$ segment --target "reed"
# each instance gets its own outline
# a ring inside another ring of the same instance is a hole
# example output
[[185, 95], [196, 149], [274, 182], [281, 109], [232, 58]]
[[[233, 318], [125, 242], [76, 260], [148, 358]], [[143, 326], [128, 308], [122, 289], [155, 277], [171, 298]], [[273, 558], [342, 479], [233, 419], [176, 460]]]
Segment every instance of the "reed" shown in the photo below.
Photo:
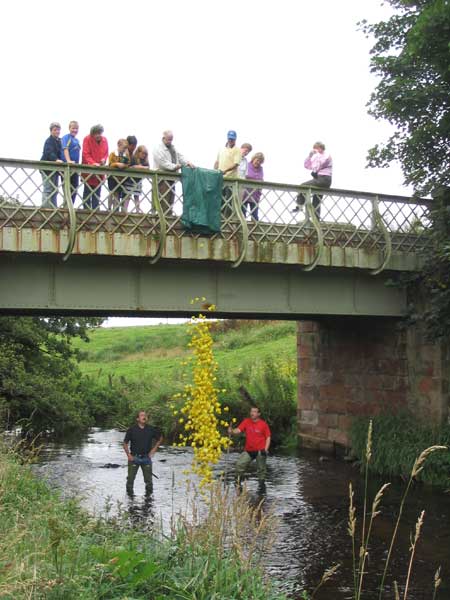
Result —
[[[390, 484], [385, 482], [377, 492], [372, 502], [370, 513], [367, 513], [368, 500], [368, 475], [372, 454], [373, 425], [371, 420], [368, 427], [364, 456], [365, 460], [364, 493], [361, 532], [361, 539], [358, 556], [356, 556], [357, 519], [353, 488], [349, 484], [349, 508], [347, 530], [352, 543], [353, 587], [353, 600], [361, 600], [364, 589], [364, 580], [366, 573], [366, 566], [370, 553], [370, 542], [374, 521], [380, 513], [380, 505], [384, 495]], [[385, 588], [386, 579], [406, 501], [413, 481], [423, 470], [428, 459], [437, 451], [447, 450], [447, 446], [435, 445], [424, 449], [414, 461], [400, 504], [380, 582], [378, 598], [382, 599]], [[423, 510], [417, 521], [415, 533], [410, 545], [410, 556], [403, 595], [403, 600], [407, 600], [417, 543], [420, 537], [425, 512]], [[434, 599], [441, 584], [440, 569], [435, 573]], [[401, 600], [397, 582], [394, 582], [395, 599]]]
[[415, 534], [410, 547], [410, 558], [408, 566], [407, 576], [406, 580], [404, 593], [403, 600], [407, 599], [408, 592], [414, 559], [417, 542], [418, 542], [423, 524], [425, 513], [425, 511], [422, 511], [418, 518], [415, 530]]
[[415, 460], [404, 492], [400, 503], [398, 515], [396, 521], [391, 539], [389, 548], [380, 584], [379, 593], [379, 600], [383, 599], [384, 585], [393, 551], [397, 537], [399, 526], [401, 521], [406, 500], [410, 490], [413, 480], [423, 469], [426, 461], [434, 452], [442, 450], [447, 450], [446, 446], [435, 445], [425, 449]]

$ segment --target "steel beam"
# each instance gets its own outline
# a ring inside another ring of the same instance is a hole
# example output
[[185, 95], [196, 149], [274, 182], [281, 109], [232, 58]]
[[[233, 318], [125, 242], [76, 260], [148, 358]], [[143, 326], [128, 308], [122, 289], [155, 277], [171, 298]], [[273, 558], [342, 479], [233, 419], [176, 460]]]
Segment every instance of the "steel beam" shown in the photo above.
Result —
[[299, 266], [243, 265], [238, 269], [231, 269], [229, 263], [216, 262], [164, 261], [152, 266], [142, 259], [114, 257], [72, 256], [70, 261], [63, 263], [58, 256], [8, 253], [0, 255], [0, 314], [87, 314], [145, 316], [188, 316], [198, 311], [198, 305], [193, 306], [190, 301], [196, 297], [206, 297], [207, 301], [217, 305], [217, 317], [278, 318], [295, 319], [333, 315], [352, 316], [402, 316], [406, 309], [406, 297], [404, 291], [386, 286], [387, 275], [370, 276], [367, 272], [355, 269], [328, 269], [319, 267], [311, 272], [303, 272]]

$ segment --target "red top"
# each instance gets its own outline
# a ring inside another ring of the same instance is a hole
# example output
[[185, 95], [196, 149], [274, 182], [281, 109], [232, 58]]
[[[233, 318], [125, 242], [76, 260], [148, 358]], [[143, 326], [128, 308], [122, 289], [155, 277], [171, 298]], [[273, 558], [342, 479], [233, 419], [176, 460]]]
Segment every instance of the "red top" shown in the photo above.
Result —
[[253, 452], [265, 450], [266, 441], [271, 435], [269, 427], [265, 421], [261, 419], [259, 419], [255, 422], [246, 417], [238, 427], [241, 432], [245, 432], [246, 436], [246, 441], [244, 449], [246, 451]]
[[[96, 142], [94, 136], [88, 135], [83, 139], [82, 150], [82, 163], [88, 165], [100, 164], [103, 163], [104, 165], [108, 158], [108, 143], [105, 137], [102, 136], [100, 142]], [[104, 178], [101, 176], [97, 176], [92, 174], [87, 177], [87, 182], [93, 186], [97, 185]]]

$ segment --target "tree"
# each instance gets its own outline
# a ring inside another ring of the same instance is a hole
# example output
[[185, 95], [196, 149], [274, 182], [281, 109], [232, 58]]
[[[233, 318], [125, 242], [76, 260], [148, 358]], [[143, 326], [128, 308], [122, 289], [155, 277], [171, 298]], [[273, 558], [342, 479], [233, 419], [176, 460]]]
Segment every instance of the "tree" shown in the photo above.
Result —
[[0, 416], [8, 427], [20, 425], [25, 432], [34, 433], [45, 431], [58, 431], [83, 427], [91, 424], [91, 414], [80, 385], [80, 374], [75, 360], [78, 354], [71, 344], [71, 340], [77, 336], [87, 340], [88, 329], [101, 324], [102, 319], [50, 318], [29, 317], [0, 317]]
[[402, 167], [406, 184], [412, 184], [418, 193], [424, 194], [450, 183], [450, 0], [386, 0], [397, 11], [390, 19], [374, 24], [360, 23], [367, 36], [374, 36], [376, 41], [371, 51], [371, 71], [381, 78], [369, 102], [369, 113], [377, 119], [386, 119], [396, 128], [386, 143], [370, 148], [368, 158], [369, 166], [386, 167], [392, 160], [398, 160]]

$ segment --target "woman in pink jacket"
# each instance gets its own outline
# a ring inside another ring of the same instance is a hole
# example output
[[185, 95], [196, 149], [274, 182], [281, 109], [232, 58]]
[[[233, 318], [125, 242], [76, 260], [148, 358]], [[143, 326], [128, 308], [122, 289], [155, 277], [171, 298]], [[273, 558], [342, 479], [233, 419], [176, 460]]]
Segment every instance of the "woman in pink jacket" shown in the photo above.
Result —
[[[332, 159], [330, 155], [325, 152], [325, 145], [321, 142], [316, 142], [312, 150], [304, 161], [304, 168], [311, 170], [312, 179], [302, 183], [302, 186], [318, 187], [327, 189], [331, 187], [332, 179]], [[318, 220], [320, 217], [320, 195], [314, 193], [313, 198], [313, 204]], [[305, 202], [305, 197], [303, 193], [299, 193], [297, 197], [297, 205], [293, 211], [297, 213]]]

